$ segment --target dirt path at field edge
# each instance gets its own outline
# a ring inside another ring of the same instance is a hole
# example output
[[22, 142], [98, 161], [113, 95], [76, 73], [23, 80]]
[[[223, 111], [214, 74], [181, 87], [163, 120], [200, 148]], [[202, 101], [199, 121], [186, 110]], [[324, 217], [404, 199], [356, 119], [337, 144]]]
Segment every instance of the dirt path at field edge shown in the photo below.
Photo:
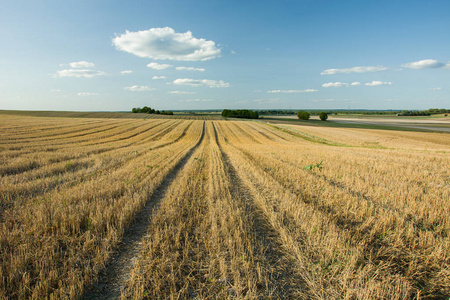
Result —
[[152, 212], [164, 197], [169, 187], [182, 170], [195, 151], [200, 145], [204, 139], [205, 133], [205, 122], [203, 122], [203, 127], [201, 136], [197, 143], [193, 146], [166, 177], [159, 187], [155, 191], [143, 208], [136, 216], [126, 231], [117, 249], [99, 275], [97, 283], [87, 289], [81, 299], [119, 299], [121, 295], [121, 290], [124, 288], [134, 266], [134, 261], [141, 251], [142, 240], [150, 224]]

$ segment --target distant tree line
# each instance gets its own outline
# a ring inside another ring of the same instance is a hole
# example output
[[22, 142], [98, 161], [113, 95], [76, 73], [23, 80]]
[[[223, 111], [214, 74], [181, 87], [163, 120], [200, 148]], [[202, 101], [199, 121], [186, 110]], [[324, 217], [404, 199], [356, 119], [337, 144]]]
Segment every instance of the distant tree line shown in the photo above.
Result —
[[172, 111], [168, 111], [162, 110], [163, 111], [156, 110], [146, 106], [142, 107], [144, 108], [136, 107], [138, 108], [132, 108], [132, 113], [141, 113], [154, 114], [169, 115], [173, 115], [173, 113]]
[[296, 111], [292, 110], [260, 110], [258, 111], [259, 115], [295, 115], [296, 113]]
[[257, 119], [259, 118], [259, 114], [257, 111], [247, 110], [230, 110], [226, 109], [222, 111], [222, 116], [225, 117], [242, 118], [253, 119]]
[[437, 114], [448, 113], [450, 112], [450, 110], [443, 109], [431, 108], [431, 109], [419, 111], [409, 111], [405, 110], [397, 114], [400, 116], [429, 116], [433, 114]]

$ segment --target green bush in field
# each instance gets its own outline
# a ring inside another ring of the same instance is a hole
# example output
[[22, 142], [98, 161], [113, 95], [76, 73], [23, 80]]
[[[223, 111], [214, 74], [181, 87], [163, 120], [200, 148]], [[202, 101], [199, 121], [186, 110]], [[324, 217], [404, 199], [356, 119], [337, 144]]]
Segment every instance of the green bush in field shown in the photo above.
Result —
[[322, 121], [326, 121], [328, 118], [328, 114], [324, 112], [321, 112], [319, 116]]
[[309, 113], [305, 111], [298, 111], [297, 115], [299, 119], [304, 120], [309, 120], [310, 116], [310, 113]]

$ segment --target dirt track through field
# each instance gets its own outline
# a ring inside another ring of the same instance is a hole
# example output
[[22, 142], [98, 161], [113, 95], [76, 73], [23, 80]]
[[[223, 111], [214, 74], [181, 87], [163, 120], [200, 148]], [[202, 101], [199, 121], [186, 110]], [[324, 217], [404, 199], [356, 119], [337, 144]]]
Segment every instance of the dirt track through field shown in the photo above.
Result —
[[168, 189], [176, 177], [182, 172], [184, 167], [194, 152], [200, 145], [204, 139], [205, 133], [205, 123], [204, 121], [202, 135], [199, 140], [176, 165], [148, 200], [142, 209], [134, 218], [127, 230], [126, 230], [118, 248], [111, 257], [103, 271], [101, 271], [97, 282], [84, 294], [83, 299], [116, 299], [120, 298], [121, 292], [130, 276], [132, 270], [134, 266], [134, 261], [141, 251], [142, 239], [148, 229], [153, 211], [164, 197]]

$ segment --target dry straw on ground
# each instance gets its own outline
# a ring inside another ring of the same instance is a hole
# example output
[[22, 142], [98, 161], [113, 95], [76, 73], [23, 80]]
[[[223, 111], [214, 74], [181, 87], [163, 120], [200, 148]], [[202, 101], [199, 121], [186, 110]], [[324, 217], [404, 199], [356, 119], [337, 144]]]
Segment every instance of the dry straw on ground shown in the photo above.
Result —
[[450, 295], [450, 141], [448, 134], [352, 129], [335, 129], [240, 121], [161, 119], [60, 118], [0, 115], [0, 299], [85, 298], [214, 299], [447, 299]]

